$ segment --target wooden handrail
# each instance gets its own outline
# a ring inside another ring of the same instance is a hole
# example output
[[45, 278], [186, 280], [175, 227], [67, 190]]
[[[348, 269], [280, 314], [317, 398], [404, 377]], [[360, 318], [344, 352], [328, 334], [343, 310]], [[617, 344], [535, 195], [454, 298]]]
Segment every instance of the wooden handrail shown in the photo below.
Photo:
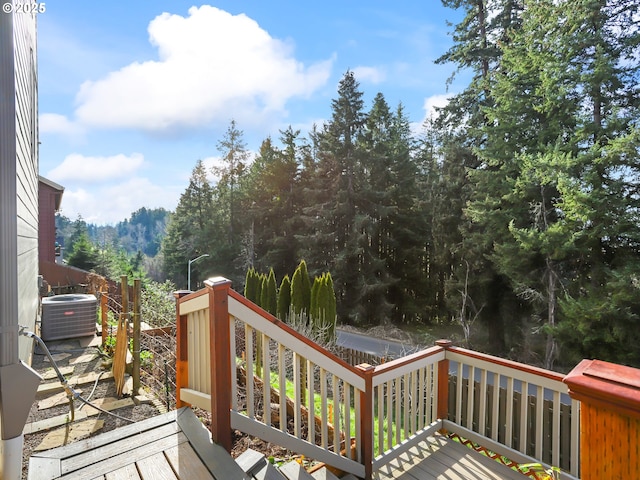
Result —
[[242, 295], [231, 289], [229, 292], [229, 297], [236, 301], [271, 323], [279, 329], [291, 336], [304, 343], [307, 348], [311, 349], [328, 358], [333, 362], [350, 371], [357, 375], [362, 376], [361, 372], [356, 368], [323, 347], [301, 334], [279, 319], [247, 299]]
[[[416, 368], [420, 364], [429, 364], [436, 363], [444, 358], [444, 349], [439, 346], [434, 346], [414, 353], [382, 364], [375, 367], [373, 374], [374, 380], [374, 385], [384, 382], [389, 376], [398, 375], [398, 371], [411, 370]], [[424, 360], [429, 359], [426, 363]]]
[[541, 368], [516, 362], [506, 359], [459, 347], [452, 346], [448, 348], [448, 352], [455, 354], [459, 354], [471, 358], [488, 362], [495, 365], [499, 365], [526, 373], [537, 377], [541, 377], [560, 382], [562, 382], [564, 378], [562, 374]]
[[[278, 349], [294, 355], [294, 369], [310, 365], [332, 375], [335, 389], [339, 382], [353, 389], [356, 408], [358, 455], [359, 473], [371, 478], [374, 466], [384, 464], [400, 451], [393, 446], [417, 441], [424, 432], [432, 432], [448, 418], [452, 418], [447, 406], [450, 395], [456, 395], [455, 391], [449, 392], [450, 362], [469, 365], [471, 378], [473, 369], [491, 372], [495, 384], [498, 375], [508, 379], [511, 388], [507, 402], [507, 414], [519, 415], [512, 406], [514, 381], [521, 381], [526, 385], [539, 385], [538, 394], [545, 389], [565, 394], [566, 386], [562, 382], [563, 376], [557, 373], [453, 346], [449, 341], [438, 341], [437, 345], [375, 367], [365, 365], [353, 366], [309, 339], [230, 288], [230, 282], [222, 277], [205, 282], [206, 288], [197, 292], [177, 295], [177, 406], [183, 405], [179, 390], [189, 386], [187, 319], [193, 316], [209, 330], [211, 354], [209, 372], [211, 380], [210, 392], [190, 389], [189, 398], [210, 398], [212, 415], [212, 437], [227, 449], [231, 447], [231, 424], [248, 428], [254, 434], [274, 435], [290, 449], [319, 454], [328, 464], [334, 458], [341, 467], [353, 468], [349, 458], [328, 450], [324, 445], [310, 445], [306, 440], [287, 434], [282, 426], [272, 425], [269, 417], [261, 427], [252, 412], [245, 415], [233, 410], [232, 400], [235, 378], [233, 360], [236, 356], [235, 339], [231, 339], [233, 325], [244, 324], [245, 331], [278, 345]], [[388, 422], [402, 421], [402, 425], [394, 425], [395, 437], [384, 439], [389, 448], [374, 452], [374, 421], [383, 421]], [[323, 421], [337, 423], [338, 415], [335, 409], [350, 398], [339, 399], [336, 392], [332, 401], [333, 415], [323, 415]], [[479, 394], [480, 409], [489, 408], [489, 402], [482, 399], [488, 392], [486, 373], [482, 373], [484, 383]], [[296, 375], [296, 408], [301, 404], [299, 386], [300, 376]], [[387, 394], [403, 399], [389, 408]], [[266, 366], [269, 362], [269, 353], [265, 350], [261, 359]], [[247, 375], [252, 378], [250, 361], [248, 356]], [[252, 348], [251, 338], [246, 336], [247, 348]], [[554, 393], [554, 406], [558, 403], [559, 393]], [[201, 332], [191, 340], [201, 342]], [[266, 405], [264, 413], [270, 417], [270, 406]], [[488, 417], [482, 412], [483, 419], [477, 423], [484, 424]], [[283, 370], [281, 358], [276, 369]], [[492, 407], [497, 399], [495, 387]], [[307, 383], [313, 388], [312, 375]], [[498, 421], [494, 410], [492, 422]], [[463, 379], [458, 379], [459, 390]], [[446, 428], [450, 428], [453, 423], [449, 421]], [[280, 390], [284, 382], [280, 377]], [[473, 380], [466, 388], [472, 388]], [[468, 398], [473, 402], [473, 393]], [[466, 412], [474, 410], [469, 406]]]

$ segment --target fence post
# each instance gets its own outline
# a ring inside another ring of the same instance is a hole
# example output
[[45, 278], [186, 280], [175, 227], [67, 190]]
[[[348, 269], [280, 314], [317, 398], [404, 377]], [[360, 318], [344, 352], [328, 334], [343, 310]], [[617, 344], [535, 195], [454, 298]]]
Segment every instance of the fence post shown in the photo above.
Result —
[[444, 340], [437, 340], [435, 345], [442, 347], [445, 353], [445, 359], [438, 362], [438, 373], [437, 396], [437, 418], [445, 421], [448, 417], [448, 407], [449, 385], [449, 361], [446, 357], [446, 353], [448, 349], [453, 343], [449, 340], [442, 339]]
[[141, 315], [141, 279], [134, 279], [133, 300], [133, 361], [132, 370], [133, 390], [132, 394], [136, 397], [139, 393], [140, 385], [140, 357]]
[[176, 376], [176, 409], [186, 405], [180, 398], [180, 391], [182, 387], [188, 387], [188, 358], [187, 315], [180, 315], [180, 299], [191, 292], [184, 290], [174, 291], [174, 297], [176, 300]]
[[232, 435], [230, 410], [232, 393], [237, 389], [231, 384], [232, 376], [231, 371], [230, 334], [231, 336], [228, 306], [228, 298], [231, 281], [221, 277], [215, 277], [204, 281], [205, 286], [208, 290], [210, 318], [209, 329], [210, 340], [211, 390], [211, 408], [212, 420], [211, 427], [212, 439], [230, 453], [232, 448]]
[[360, 454], [362, 463], [365, 468], [365, 480], [371, 480], [373, 472], [373, 375], [375, 367], [365, 363], [354, 367], [360, 371], [365, 381], [365, 389], [360, 394], [361, 421], [360, 426], [361, 450]]
[[122, 298], [121, 313], [119, 317], [118, 326], [116, 336], [115, 351], [113, 357], [112, 369], [115, 383], [117, 396], [121, 398], [125, 384], [124, 378], [125, 374], [127, 357], [127, 351], [129, 351], [128, 336], [129, 302], [128, 276], [122, 274], [121, 279], [121, 290]]
[[102, 346], [104, 349], [108, 335], [108, 291], [106, 292], [101, 292], [100, 300], [101, 302], [101, 336]]

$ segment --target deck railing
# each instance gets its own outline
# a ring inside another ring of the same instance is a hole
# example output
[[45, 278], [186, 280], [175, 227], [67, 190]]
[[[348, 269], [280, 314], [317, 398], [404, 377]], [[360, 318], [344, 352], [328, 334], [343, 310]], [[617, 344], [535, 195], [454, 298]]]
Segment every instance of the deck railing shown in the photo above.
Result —
[[372, 472], [436, 431], [448, 431], [519, 463], [537, 462], [563, 467], [565, 478], [577, 478], [579, 473], [579, 402], [570, 399], [560, 374], [451, 346], [449, 341], [437, 342], [436, 346], [374, 367], [366, 364], [353, 367], [314, 343], [230, 289], [230, 282], [222, 277], [205, 282], [207, 288], [177, 299], [177, 407], [187, 403], [212, 412], [212, 435], [215, 441], [230, 450], [232, 429], [237, 429], [360, 477], [371, 478]]
[[449, 391], [449, 405], [455, 406], [448, 411], [445, 428], [505, 456], [515, 462], [528, 463], [531, 457], [542, 463], [556, 466], [576, 477], [579, 473], [580, 402], [569, 397], [568, 388], [563, 382], [564, 375], [546, 370], [451, 346], [447, 350], [446, 357], [451, 364], [452, 373]]

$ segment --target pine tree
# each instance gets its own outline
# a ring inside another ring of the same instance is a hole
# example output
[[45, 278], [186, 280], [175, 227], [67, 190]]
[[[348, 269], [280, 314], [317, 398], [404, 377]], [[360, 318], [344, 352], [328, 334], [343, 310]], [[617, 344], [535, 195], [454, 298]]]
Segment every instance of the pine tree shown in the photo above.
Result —
[[338, 85], [338, 98], [332, 101], [332, 117], [313, 138], [316, 158], [310, 187], [309, 204], [304, 210], [310, 229], [300, 242], [307, 246], [304, 252], [316, 267], [334, 272], [340, 303], [341, 315], [355, 321], [359, 321], [356, 310], [362, 278], [359, 271], [361, 237], [358, 228], [360, 194], [363, 180], [362, 151], [359, 145], [366, 117], [363, 108], [362, 93], [352, 71], [347, 71]]
[[299, 132], [289, 128], [281, 132], [284, 149], [277, 148], [269, 137], [262, 143], [259, 153], [249, 170], [248, 179], [249, 192], [247, 196], [248, 205], [246, 209], [250, 217], [254, 257], [261, 266], [272, 265], [277, 276], [282, 276], [293, 271], [297, 264], [297, 241], [294, 234], [300, 224], [299, 216], [301, 207], [301, 193], [297, 187], [301, 152], [302, 147], [299, 143]]
[[86, 232], [79, 232], [75, 237], [72, 249], [67, 258], [67, 264], [69, 265], [83, 270], [90, 271], [94, 269], [98, 266], [98, 254], [95, 247], [89, 239], [88, 234]]
[[[432, 211], [428, 215], [434, 222], [427, 238], [434, 241], [427, 248], [429, 271], [440, 278], [429, 276], [429, 287], [434, 287], [438, 294], [436, 315], [442, 314], [446, 304], [446, 314], [453, 316], [461, 307], [459, 290], [470, 292], [476, 304], [485, 306], [481, 317], [486, 323], [492, 353], [503, 354], [508, 350], [506, 342], [506, 324], [522, 314], [513, 308], [519, 304], [507, 281], [488, 258], [492, 251], [493, 225], [478, 223], [473, 216], [473, 209], [467, 209], [456, 218], [452, 217], [459, 211], [456, 207], [466, 202], [478, 190], [476, 201], [485, 198], [495, 205], [501, 197], [477, 187], [484, 179], [478, 177], [487, 176], [500, 168], [477, 157], [486, 146], [486, 133], [492, 126], [486, 111], [494, 105], [493, 84], [495, 77], [505, 73], [501, 66], [503, 50], [510, 43], [510, 33], [520, 28], [523, 6], [521, 0], [442, 0], [445, 6], [464, 9], [465, 15], [462, 21], [456, 25], [452, 34], [454, 45], [435, 62], [439, 63], [454, 62], [458, 70], [471, 71], [472, 79], [463, 91], [451, 97], [447, 105], [435, 120], [434, 126], [438, 134], [438, 147], [446, 161], [442, 166], [442, 177], [432, 177], [426, 182], [437, 189], [430, 191], [446, 210], [453, 206], [451, 217], [447, 212]], [[470, 281], [466, 282], [467, 264], [471, 270]], [[431, 165], [431, 173], [438, 173], [439, 166]], [[456, 239], [455, 228], [460, 229], [461, 235]], [[451, 184], [445, 183], [444, 177], [450, 177]], [[449, 227], [442, 231], [436, 229], [445, 225]], [[503, 225], [497, 232], [506, 231]]]
[[572, 347], [590, 357], [602, 352], [601, 345], [616, 344], [627, 352], [612, 351], [604, 358], [640, 366], [640, 349], [636, 340], [640, 324], [638, 317], [640, 303], [634, 293], [640, 266], [640, 229], [636, 213], [640, 206], [637, 194], [637, 179], [640, 174], [640, 105], [638, 83], [640, 76], [640, 37], [637, 2], [627, 0], [601, 1], [588, 2], [566, 1], [566, 10], [550, 4], [547, 8], [558, 15], [562, 26], [553, 37], [562, 37], [557, 77], [561, 79], [563, 87], [570, 86], [576, 104], [574, 142], [569, 173], [559, 184], [563, 200], [562, 206], [578, 257], [574, 259], [570, 273], [575, 281], [566, 287], [560, 305], [561, 313], [568, 324], [564, 329], [564, 339]]
[[[637, 222], [630, 221], [629, 213], [635, 210], [636, 199], [629, 192], [627, 178], [638, 171], [637, 156], [628, 153], [638, 150], [638, 136], [634, 129], [638, 119], [638, 107], [628, 101], [636, 87], [630, 80], [629, 67], [638, 73], [638, 62], [628, 64], [629, 53], [639, 47], [630, 47], [628, 35], [638, 37], [624, 11], [630, 2], [560, 2], [545, 1], [528, 4], [522, 16], [522, 29], [514, 31], [503, 51], [502, 64], [504, 74], [496, 75], [492, 90], [493, 106], [483, 109], [490, 123], [483, 131], [486, 141], [477, 151], [484, 167], [473, 172], [474, 197], [467, 212], [475, 225], [481, 227], [493, 267], [506, 278], [511, 288], [529, 305], [532, 315], [544, 319], [545, 329], [544, 365], [549, 369], [558, 355], [555, 333], [560, 316], [558, 310], [560, 293], [570, 296], [565, 305], [564, 314], [570, 322], [584, 326], [580, 299], [592, 307], [594, 298], [610, 303], [604, 284], [617, 278], [614, 258], [634, 262], [638, 255], [627, 239], [638, 238]], [[561, 328], [564, 332], [581, 330]]]
[[203, 271], [217, 259], [215, 252], [220, 232], [215, 220], [217, 211], [213, 201], [213, 190], [207, 178], [207, 172], [201, 159], [193, 169], [189, 182], [189, 186], [181, 196], [175, 212], [170, 218], [167, 228], [167, 233], [162, 242], [162, 250], [164, 262], [164, 269], [170, 279], [177, 285], [186, 285], [188, 261], [204, 253], [209, 253], [210, 257], [204, 259], [193, 266], [192, 276], [197, 277], [198, 271]]
[[222, 139], [218, 142], [217, 147], [222, 156], [223, 166], [213, 168], [213, 173], [219, 176], [218, 187], [219, 195], [225, 199], [227, 204], [226, 207], [228, 217], [228, 239], [229, 243], [235, 242], [238, 232], [238, 207], [239, 203], [238, 194], [239, 185], [244, 175], [249, 154], [247, 150], [243, 137], [243, 132], [238, 129], [235, 120], [231, 120], [230, 124]]

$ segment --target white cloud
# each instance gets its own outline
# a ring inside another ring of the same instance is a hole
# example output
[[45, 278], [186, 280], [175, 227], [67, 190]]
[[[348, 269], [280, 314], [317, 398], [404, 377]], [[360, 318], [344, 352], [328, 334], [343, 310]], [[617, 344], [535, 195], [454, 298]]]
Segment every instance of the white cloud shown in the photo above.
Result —
[[307, 97], [327, 82], [333, 61], [329, 59], [306, 67], [294, 58], [291, 45], [272, 37], [253, 20], [243, 14], [233, 15], [211, 6], [190, 7], [187, 17], [164, 13], [150, 22], [148, 29], [150, 43], [158, 48], [159, 59], [133, 63], [109, 74], [100, 80], [85, 82], [78, 93], [76, 115], [79, 122], [88, 126], [110, 128], [131, 128], [159, 132], [172, 128], [198, 127], [214, 122], [225, 124], [233, 117], [241, 124], [254, 124], [274, 113], [284, 114], [287, 99], [298, 96]]
[[89, 190], [82, 188], [66, 188], [63, 196], [61, 213], [71, 219], [75, 219], [79, 214], [87, 222], [101, 225], [106, 224], [114, 224], [130, 217], [132, 213], [143, 207], [150, 208], [163, 208], [174, 211], [183, 186], [170, 188], [152, 184], [148, 179], [136, 177], [123, 182], [113, 183]]
[[374, 84], [378, 84], [382, 82], [386, 79], [386, 72], [379, 68], [373, 67], [360, 66], [353, 69], [354, 76], [359, 82], [366, 81]]
[[448, 103], [453, 94], [440, 94], [431, 96], [425, 99], [423, 107], [425, 111], [424, 121], [431, 119], [436, 119], [439, 114], [437, 110], [439, 108], [445, 107]]
[[78, 139], [82, 137], [85, 132], [83, 127], [77, 123], [69, 120], [66, 116], [53, 113], [42, 113], [39, 118], [39, 129], [41, 133], [50, 133], [63, 135], [71, 139]]
[[144, 164], [144, 155], [137, 153], [133, 153], [130, 155], [119, 154], [111, 156], [85, 156], [77, 153], [73, 153], [66, 156], [62, 163], [47, 173], [47, 178], [60, 183], [78, 181], [85, 183], [102, 183], [131, 176], [135, 172]]

